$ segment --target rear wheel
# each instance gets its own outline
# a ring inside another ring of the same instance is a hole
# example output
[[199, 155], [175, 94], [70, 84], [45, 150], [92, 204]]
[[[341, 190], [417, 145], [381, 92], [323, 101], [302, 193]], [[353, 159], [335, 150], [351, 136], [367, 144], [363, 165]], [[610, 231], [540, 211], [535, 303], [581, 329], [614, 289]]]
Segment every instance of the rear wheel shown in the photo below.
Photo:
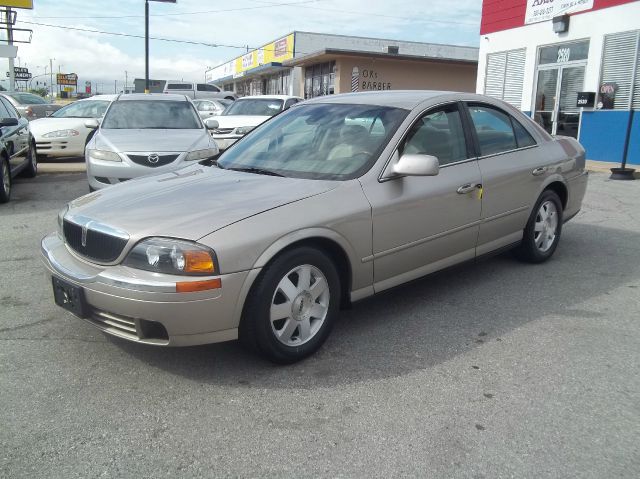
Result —
[[35, 144], [31, 143], [29, 148], [28, 157], [28, 163], [27, 167], [23, 170], [22, 174], [24, 177], [31, 178], [35, 177], [37, 174], [38, 164], [36, 148]]
[[12, 183], [10, 169], [8, 161], [5, 157], [0, 157], [0, 203], [7, 203], [10, 199]]
[[546, 190], [542, 194], [538, 200], [524, 231], [522, 242], [515, 251], [516, 256], [521, 260], [532, 263], [540, 263], [549, 259], [554, 253], [560, 239], [562, 227], [563, 212], [562, 203], [559, 197], [554, 191]]
[[338, 311], [340, 300], [339, 276], [331, 260], [322, 252], [313, 248], [303, 247], [286, 252], [272, 262], [263, 272], [256, 282], [248, 298], [239, 332], [242, 343], [273, 362], [280, 363], [291, 363], [302, 359], [314, 353], [324, 342], [329, 334]]

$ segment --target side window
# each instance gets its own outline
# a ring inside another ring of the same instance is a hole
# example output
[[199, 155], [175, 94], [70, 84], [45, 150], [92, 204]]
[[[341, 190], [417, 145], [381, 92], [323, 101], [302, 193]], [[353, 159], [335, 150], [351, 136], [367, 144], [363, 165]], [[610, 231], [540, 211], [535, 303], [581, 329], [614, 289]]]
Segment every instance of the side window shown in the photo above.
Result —
[[522, 148], [535, 145], [536, 143], [534, 139], [528, 131], [516, 120], [512, 117], [512, 122], [514, 129], [517, 142], [519, 148]]
[[214, 85], [204, 84], [197, 84], [197, 91], [215, 92], [219, 92], [220, 90], [216, 87]]
[[6, 100], [2, 99], [0, 99], [0, 118], [10, 118], [11, 116], [7, 108], [6, 104]]
[[469, 105], [469, 111], [476, 131], [480, 149], [480, 155], [483, 156], [500, 153], [516, 149], [517, 145], [516, 139], [509, 115], [495, 108], [484, 105]]
[[15, 108], [11, 103], [3, 99], [2, 98], [2, 103], [5, 108], [6, 108], [8, 115], [8, 117], [19, 119], [20, 115]]
[[167, 90], [193, 90], [193, 86], [192, 84], [180, 83], [168, 83], [166, 87]]
[[457, 105], [448, 105], [428, 112], [414, 124], [400, 149], [400, 154], [424, 154], [438, 157], [441, 166], [451, 163], [464, 160], [468, 158], [464, 133], [460, 115]]

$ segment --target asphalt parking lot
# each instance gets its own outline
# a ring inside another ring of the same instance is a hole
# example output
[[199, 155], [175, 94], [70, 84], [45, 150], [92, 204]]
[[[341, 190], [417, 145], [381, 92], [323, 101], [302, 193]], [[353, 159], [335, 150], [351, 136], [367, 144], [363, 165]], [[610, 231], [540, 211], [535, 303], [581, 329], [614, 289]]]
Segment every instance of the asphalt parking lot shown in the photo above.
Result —
[[246, 354], [236, 343], [179, 349], [162, 349], [132, 344], [108, 337], [56, 307], [39, 258], [39, 238], [55, 228], [56, 213], [64, 203], [89, 191], [84, 174], [41, 175], [34, 180], [16, 180], [13, 202], [0, 206], [0, 405], [0, 477], [341, 477], [580, 478], [637, 477], [640, 463], [640, 182], [612, 182], [603, 172], [592, 174], [583, 212], [565, 227], [557, 253], [548, 264], [534, 266], [517, 263], [507, 254], [449, 270], [363, 302], [345, 312], [321, 352], [296, 366], [278, 367]]

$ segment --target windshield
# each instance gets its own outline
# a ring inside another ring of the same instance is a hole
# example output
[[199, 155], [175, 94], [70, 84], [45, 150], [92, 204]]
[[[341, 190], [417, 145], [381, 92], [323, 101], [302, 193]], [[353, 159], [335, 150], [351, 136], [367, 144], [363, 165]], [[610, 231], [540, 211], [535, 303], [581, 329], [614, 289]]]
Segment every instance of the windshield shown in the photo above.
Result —
[[224, 116], [231, 115], [264, 116], [273, 116], [281, 111], [283, 106], [283, 100], [277, 99], [242, 99], [234, 101], [223, 113]]
[[257, 128], [224, 153], [218, 161], [219, 167], [229, 169], [258, 169], [296, 178], [345, 180], [355, 178], [369, 170], [408, 113], [404, 109], [366, 105], [342, 104], [311, 104], [293, 108]]
[[99, 100], [89, 100], [85, 101], [79, 101], [68, 105], [53, 113], [50, 117], [61, 118], [99, 118], [103, 116], [107, 109], [110, 103], [109, 101]]
[[184, 101], [160, 100], [126, 100], [113, 102], [106, 114], [102, 125], [103, 129], [198, 129], [203, 128], [199, 118], [190, 102]]
[[15, 100], [20, 104], [32, 105], [37, 104], [47, 104], [47, 101], [41, 97], [37, 95], [28, 93], [10, 93], [9, 96]]

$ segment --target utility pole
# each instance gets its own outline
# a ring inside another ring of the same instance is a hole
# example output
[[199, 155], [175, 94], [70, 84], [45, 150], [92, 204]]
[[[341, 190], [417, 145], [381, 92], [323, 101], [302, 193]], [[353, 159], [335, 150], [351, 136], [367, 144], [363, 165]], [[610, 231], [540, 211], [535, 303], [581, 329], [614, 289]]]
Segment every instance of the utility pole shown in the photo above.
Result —
[[148, 0], [145, 0], [145, 93], [149, 93], [149, 87], [150, 89], [149, 80], [149, 5]]
[[125, 85], [123, 91], [123, 93], [127, 94], [128, 82], [128, 73], [129, 72], [125, 71]]
[[[11, 23], [11, 16], [12, 10], [8, 6], [5, 10], [6, 19], [7, 23], [7, 43], [9, 46], [13, 45], [13, 31]], [[9, 57], [9, 80], [8, 91], [15, 91], [15, 82], [14, 59]]]
[[49, 90], [51, 99], [53, 99], [54, 94], [53, 89], [53, 73], [52, 61], [53, 61], [50, 57], [50, 63], [49, 68], [50, 72], [50, 77]]
[[114, 80], [114, 94], [117, 94], [117, 80]]

